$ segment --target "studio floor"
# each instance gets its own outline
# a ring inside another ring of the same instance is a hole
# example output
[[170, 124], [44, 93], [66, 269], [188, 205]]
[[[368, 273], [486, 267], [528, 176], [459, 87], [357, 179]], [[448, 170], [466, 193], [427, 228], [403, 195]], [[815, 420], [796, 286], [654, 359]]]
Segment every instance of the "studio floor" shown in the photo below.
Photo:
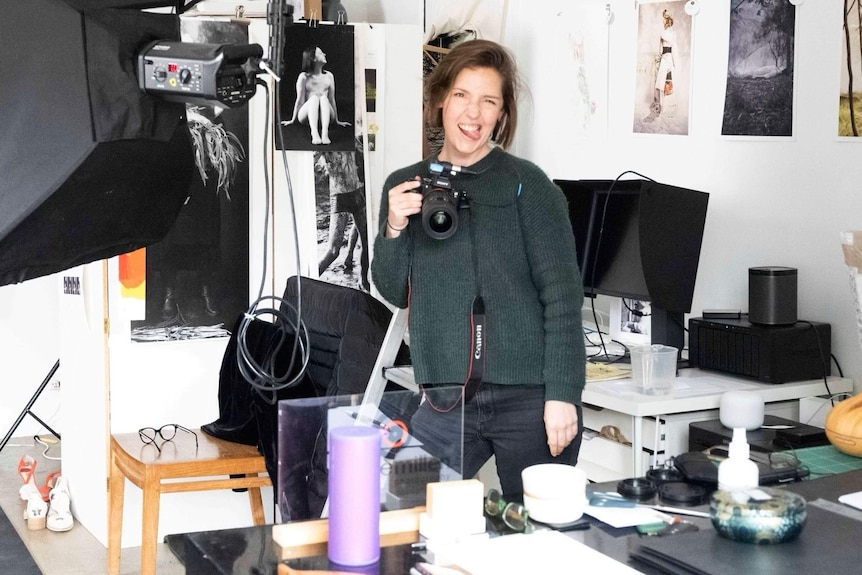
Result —
[[[60, 461], [46, 458], [60, 456], [60, 444], [51, 445], [46, 454], [43, 446], [35, 442], [33, 437], [13, 437], [0, 453], [0, 506], [14, 526], [44, 575], [94, 575], [107, 572], [107, 549], [88, 531], [77, 522], [71, 531], [59, 533], [48, 530], [29, 531], [23, 516], [26, 507], [25, 502], [20, 499], [18, 491], [22, 483], [17, 471], [18, 461], [24, 455], [29, 454], [37, 460], [36, 472], [38, 484], [43, 484], [47, 475], [60, 467]], [[161, 575], [180, 575], [186, 573], [184, 568], [164, 543], [159, 543], [157, 573]], [[121, 566], [121, 575], [132, 575], [140, 572], [140, 546], [122, 549]], [[74, 511], [74, 484], [70, 486]]]

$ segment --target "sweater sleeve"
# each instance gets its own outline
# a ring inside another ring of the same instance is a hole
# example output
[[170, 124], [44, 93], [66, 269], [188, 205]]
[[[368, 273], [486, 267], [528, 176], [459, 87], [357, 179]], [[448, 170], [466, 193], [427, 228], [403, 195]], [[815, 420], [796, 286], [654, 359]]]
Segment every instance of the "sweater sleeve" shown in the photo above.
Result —
[[394, 173], [388, 177], [384, 185], [379, 215], [380, 226], [374, 242], [373, 255], [371, 265], [372, 281], [382, 296], [388, 301], [397, 307], [405, 309], [408, 305], [409, 279], [412, 256], [410, 235], [412, 230], [410, 226], [395, 238], [386, 238], [386, 230], [388, 211], [388, 192], [395, 184], [398, 179]]
[[583, 291], [582, 280], [578, 269], [574, 238], [568, 215], [568, 208], [562, 192], [538, 167], [528, 164], [522, 174], [522, 185], [518, 200], [524, 239], [532, 276], [544, 308], [544, 355], [543, 378], [547, 400], [557, 400], [579, 404], [585, 383], [585, 354], [581, 310], [583, 303]]

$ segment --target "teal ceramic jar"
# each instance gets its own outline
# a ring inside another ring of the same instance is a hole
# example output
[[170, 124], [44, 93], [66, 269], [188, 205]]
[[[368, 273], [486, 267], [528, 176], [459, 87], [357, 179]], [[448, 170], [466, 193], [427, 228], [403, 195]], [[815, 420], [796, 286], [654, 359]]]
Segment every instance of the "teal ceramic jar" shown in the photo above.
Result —
[[802, 497], [791, 492], [770, 488], [760, 487], [752, 490], [731, 492], [725, 491], [714, 491], [710, 501], [710, 513], [712, 524], [721, 536], [736, 541], [755, 544], [771, 544], [787, 542], [797, 538], [804, 526], [807, 518], [806, 503]]

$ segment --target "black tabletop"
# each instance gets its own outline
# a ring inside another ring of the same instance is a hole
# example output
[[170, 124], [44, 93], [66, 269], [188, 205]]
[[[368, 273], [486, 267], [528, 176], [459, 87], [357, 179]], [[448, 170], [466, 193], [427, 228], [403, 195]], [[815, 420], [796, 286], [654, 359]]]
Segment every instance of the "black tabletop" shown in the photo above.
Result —
[[[261, 575], [276, 575], [280, 551], [272, 538], [272, 525], [168, 535], [165, 540], [168, 546], [184, 565], [188, 574]], [[288, 560], [287, 564], [296, 569], [335, 569], [373, 575], [404, 575], [416, 562], [425, 560], [424, 556], [408, 544], [381, 548], [381, 560], [376, 564], [368, 567], [348, 569], [330, 564], [325, 552], [314, 556]], [[643, 539], [634, 528], [614, 529], [592, 520], [591, 528], [583, 531], [566, 532], [568, 535], [619, 561], [650, 575], [662, 572], [629, 560], [630, 553]], [[820, 499], [835, 502], [841, 494], [862, 490], [862, 470], [788, 484], [782, 487], [803, 496], [808, 502]], [[712, 531], [710, 519], [695, 517], [685, 517], [702, 531]], [[587, 488], [591, 491], [613, 491], [615, 483], [592, 484]], [[708, 510], [708, 505], [700, 505], [692, 509]], [[493, 530], [496, 526], [488, 525]]]

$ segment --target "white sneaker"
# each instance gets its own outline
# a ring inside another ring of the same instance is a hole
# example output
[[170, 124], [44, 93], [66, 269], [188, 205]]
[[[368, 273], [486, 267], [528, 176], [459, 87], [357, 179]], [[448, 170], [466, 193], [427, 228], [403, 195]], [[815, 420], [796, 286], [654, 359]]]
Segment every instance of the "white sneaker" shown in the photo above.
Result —
[[48, 513], [48, 504], [42, 498], [37, 488], [34, 492], [30, 493], [27, 499], [27, 506], [23, 516], [27, 523], [28, 530], [40, 530], [46, 528], [46, 517]]
[[56, 481], [54, 488], [50, 491], [49, 498], [49, 507], [47, 511], [47, 519], [46, 523], [49, 530], [56, 532], [62, 532], [71, 530], [74, 524], [70, 508], [71, 502], [70, 493], [68, 487], [68, 481], [61, 475]]

